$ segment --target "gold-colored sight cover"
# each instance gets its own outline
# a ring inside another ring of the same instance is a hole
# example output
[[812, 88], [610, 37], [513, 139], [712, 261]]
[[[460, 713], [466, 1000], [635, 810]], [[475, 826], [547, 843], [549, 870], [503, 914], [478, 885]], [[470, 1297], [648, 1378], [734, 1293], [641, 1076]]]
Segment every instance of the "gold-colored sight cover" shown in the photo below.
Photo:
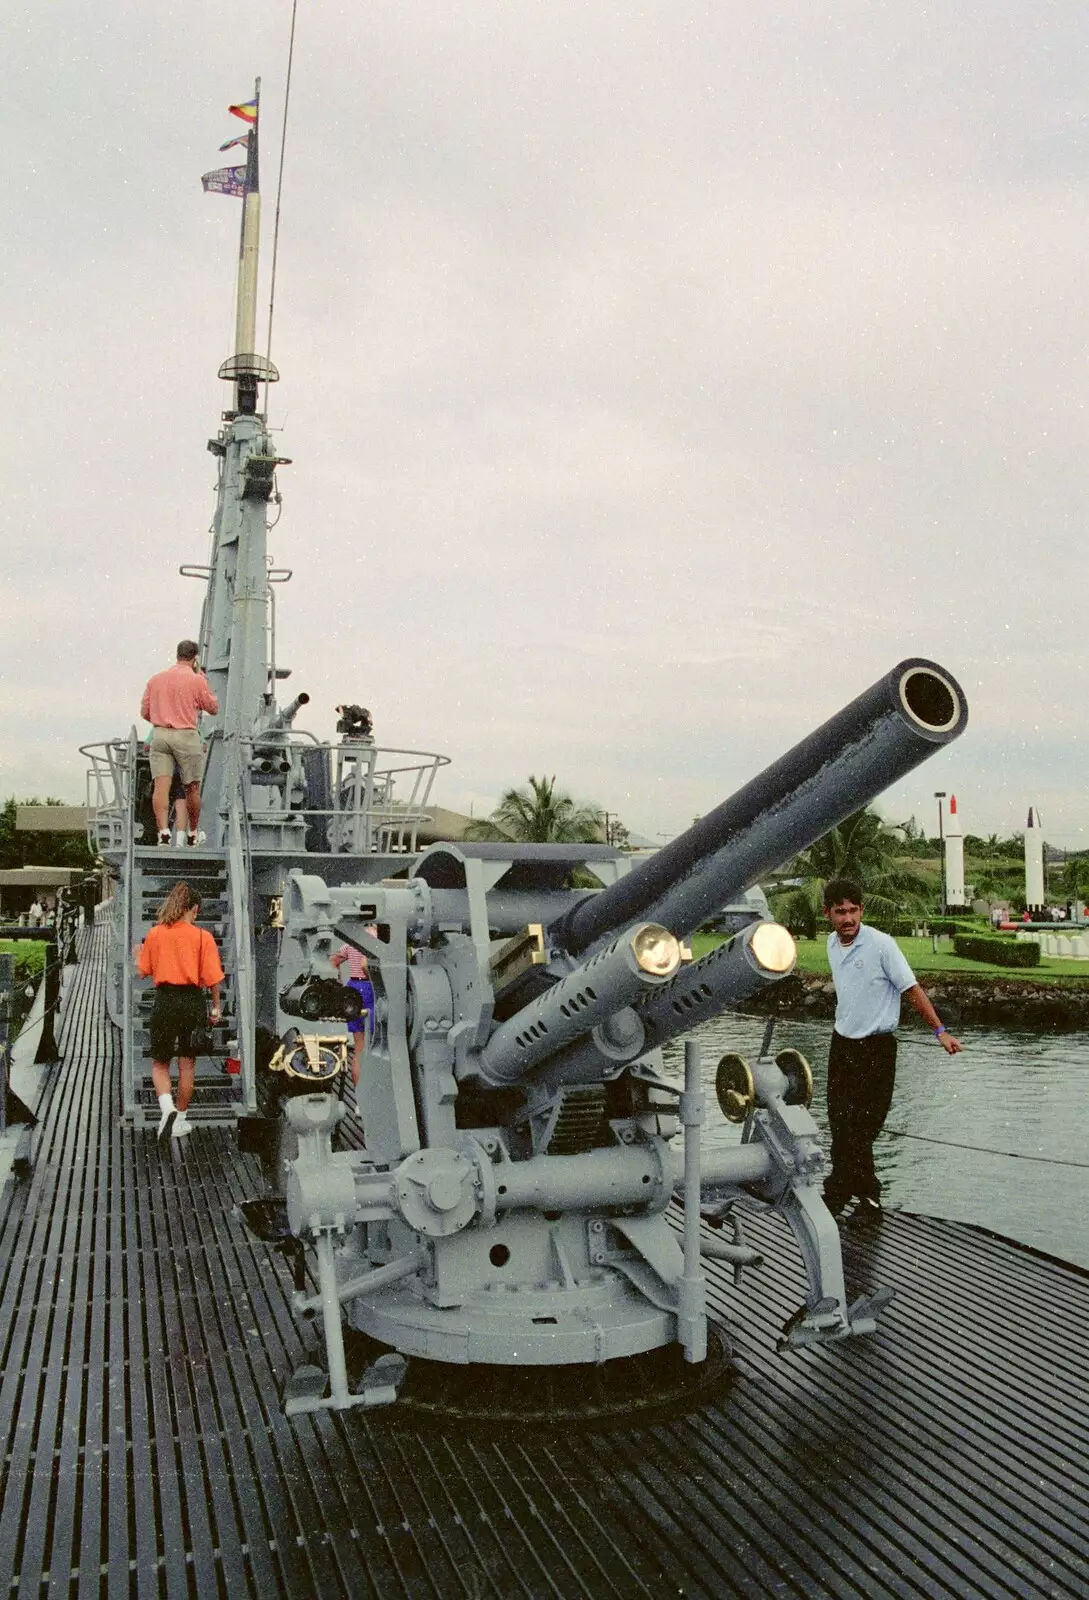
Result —
[[790, 971], [796, 961], [796, 945], [793, 937], [786, 928], [776, 922], [760, 922], [754, 931], [751, 942], [751, 951], [762, 968], [769, 972], [784, 973]]
[[637, 929], [632, 939], [632, 949], [640, 969], [648, 974], [661, 977], [670, 977], [678, 968], [681, 961], [681, 950], [679, 942], [669, 930], [662, 926], [654, 924], [645, 924]]

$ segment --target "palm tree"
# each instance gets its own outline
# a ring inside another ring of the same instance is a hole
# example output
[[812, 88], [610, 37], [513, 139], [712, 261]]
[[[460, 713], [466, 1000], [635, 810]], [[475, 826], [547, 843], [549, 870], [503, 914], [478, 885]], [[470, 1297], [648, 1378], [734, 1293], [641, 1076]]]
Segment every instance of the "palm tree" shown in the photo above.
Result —
[[832, 829], [797, 858], [794, 874], [813, 881], [806, 886], [816, 904], [822, 883], [833, 877], [856, 878], [863, 886], [867, 909], [874, 920], [887, 920], [901, 914], [925, 910], [932, 892], [928, 881], [909, 866], [899, 853], [903, 846], [896, 830], [871, 810], [862, 808]]
[[466, 839], [507, 839], [523, 842], [583, 842], [599, 840], [602, 836], [603, 812], [597, 805], [578, 805], [571, 796], [556, 789], [555, 775], [551, 778], [530, 776], [524, 787], [505, 790], [488, 820], [472, 824], [466, 831]]
[[1067, 855], [1064, 866], [1062, 879], [1063, 891], [1067, 900], [1071, 902], [1084, 899], [1086, 891], [1089, 886], [1089, 860], [1083, 855]]

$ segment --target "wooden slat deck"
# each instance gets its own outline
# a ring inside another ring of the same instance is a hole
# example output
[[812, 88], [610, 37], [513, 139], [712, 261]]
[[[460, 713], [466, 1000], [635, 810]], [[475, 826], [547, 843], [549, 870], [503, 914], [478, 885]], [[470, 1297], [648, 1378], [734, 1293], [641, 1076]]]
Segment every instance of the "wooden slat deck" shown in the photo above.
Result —
[[734, 1289], [728, 1275], [712, 1267], [711, 1303], [735, 1340], [735, 1379], [721, 1397], [678, 1421], [598, 1432], [572, 1428], [509, 1436], [450, 1428], [418, 1430], [374, 1412], [286, 1420], [277, 1399], [284, 1379], [314, 1348], [314, 1333], [295, 1321], [283, 1259], [248, 1237], [234, 1208], [259, 1191], [256, 1167], [222, 1128], [203, 1128], [163, 1155], [152, 1132], [120, 1128], [118, 1041], [102, 1007], [102, 932], [89, 933], [60, 1033], [64, 1060], [47, 1085], [35, 1165], [0, 1217], [0, 1451], [0, 1596], [412, 1596], [858, 1596], [863, 1598], [1089, 1596], [1089, 1275], [964, 1226], [899, 1214], [844, 1237], [851, 1284], [895, 1283], [898, 1293], [875, 1338], [781, 1358], [774, 1353], [774, 1333], [803, 1297], [800, 1265], [779, 1224], [761, 1220], [752, 1231], [768, 1262]]

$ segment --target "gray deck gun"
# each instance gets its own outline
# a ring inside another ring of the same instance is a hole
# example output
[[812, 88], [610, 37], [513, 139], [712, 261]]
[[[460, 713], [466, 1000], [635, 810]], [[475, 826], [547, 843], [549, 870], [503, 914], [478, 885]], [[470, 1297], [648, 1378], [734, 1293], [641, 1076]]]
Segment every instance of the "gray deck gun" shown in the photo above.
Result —
[[[337, 888], [301, 871], [289, 876], [279, 972], [286, 1025], [302, 987], [327, 992], [331, 953], [345, 941], [366, 953], [377, 999], [358, 1095], [366, 1149], [334, 1153], [330, 1136], [347, 1109], [333, 1093], [302, 1094], [285, 1105], [299, 1148], [285, 1187], [291, 1231], [317, 1248], [320, 1291], [297, 1302], [324, 1315], [330, 1381], [288, 1391], [288, 1410], [376, 1403], [395, 1394], [396, 1378], [351, 1392], [346, 1378], [340, 1317], [396, 1352], [452, 1363], [535, 1365], [598, 1363], [680, 1342], [690, 1362], [707, 1352], [701, 1251], [742, 1267], [760, 1259], [741, 1241], [700, 1234], [701, 1190], [722, 1202], [776, 1208], [793, 1229], [809, 1280], [806, 1303], [782, 1330], [781, 1349], [871, 1332], [889, 1290], [847, 1303], [838, 1230], [820, 1195], [824, 1170], [806, 1062], [792, 1050], [754, 1068], [726, 1057], [717, 1080], [725, 1115], [745, 1125], [740, 1145], [701, 1151], [702, 1090], [697, 1048], [687, 1044], [684, 1087], [663, 1069], [661, 1046], [792, 971], [796, 952], [788, 931], [762, 919], [696, 962], [682, 962], [681, 942], [717, 910], [964, 731], [965, 696], [949, 673], [927, 660], [906, 660], [746, 786], [633, 871], [620, 853], [598, 845], [436, 844], [418, 859], [406, 880]], [[595, 892], [569, 887], [574, 869], [588, 870], [607, 886]], [[672, 1226], [665, 1212], [676, 1190], [684, 1190], [684, 1230]]]

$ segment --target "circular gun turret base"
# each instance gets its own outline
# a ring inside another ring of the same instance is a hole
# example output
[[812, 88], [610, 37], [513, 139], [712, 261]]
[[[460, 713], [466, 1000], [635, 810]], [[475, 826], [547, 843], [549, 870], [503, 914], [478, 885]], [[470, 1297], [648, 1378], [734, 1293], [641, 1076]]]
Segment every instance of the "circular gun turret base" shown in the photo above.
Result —
[[[396, 1404], [372, 1415], [390, 1425], [443, 1428], [482, 1425], [491, 1428], [609, 1427], [640, 1426], [685, 1414], [720, 1396], [731, 1380], [730, 1347], [724, 1330], [712, 1322], [708, 1328], [708, 1356], [701, 1364], [686, 1363], [681, 1347], [675, 1343], [654, 1351], [593, 1366], [519, 1368], [450, 1364], [410, 1357], [407, 1375]], [[345, 1327], [345, 1345], [351, 1376], [356, 1376], [388, 1349], [366, 1335]]]

